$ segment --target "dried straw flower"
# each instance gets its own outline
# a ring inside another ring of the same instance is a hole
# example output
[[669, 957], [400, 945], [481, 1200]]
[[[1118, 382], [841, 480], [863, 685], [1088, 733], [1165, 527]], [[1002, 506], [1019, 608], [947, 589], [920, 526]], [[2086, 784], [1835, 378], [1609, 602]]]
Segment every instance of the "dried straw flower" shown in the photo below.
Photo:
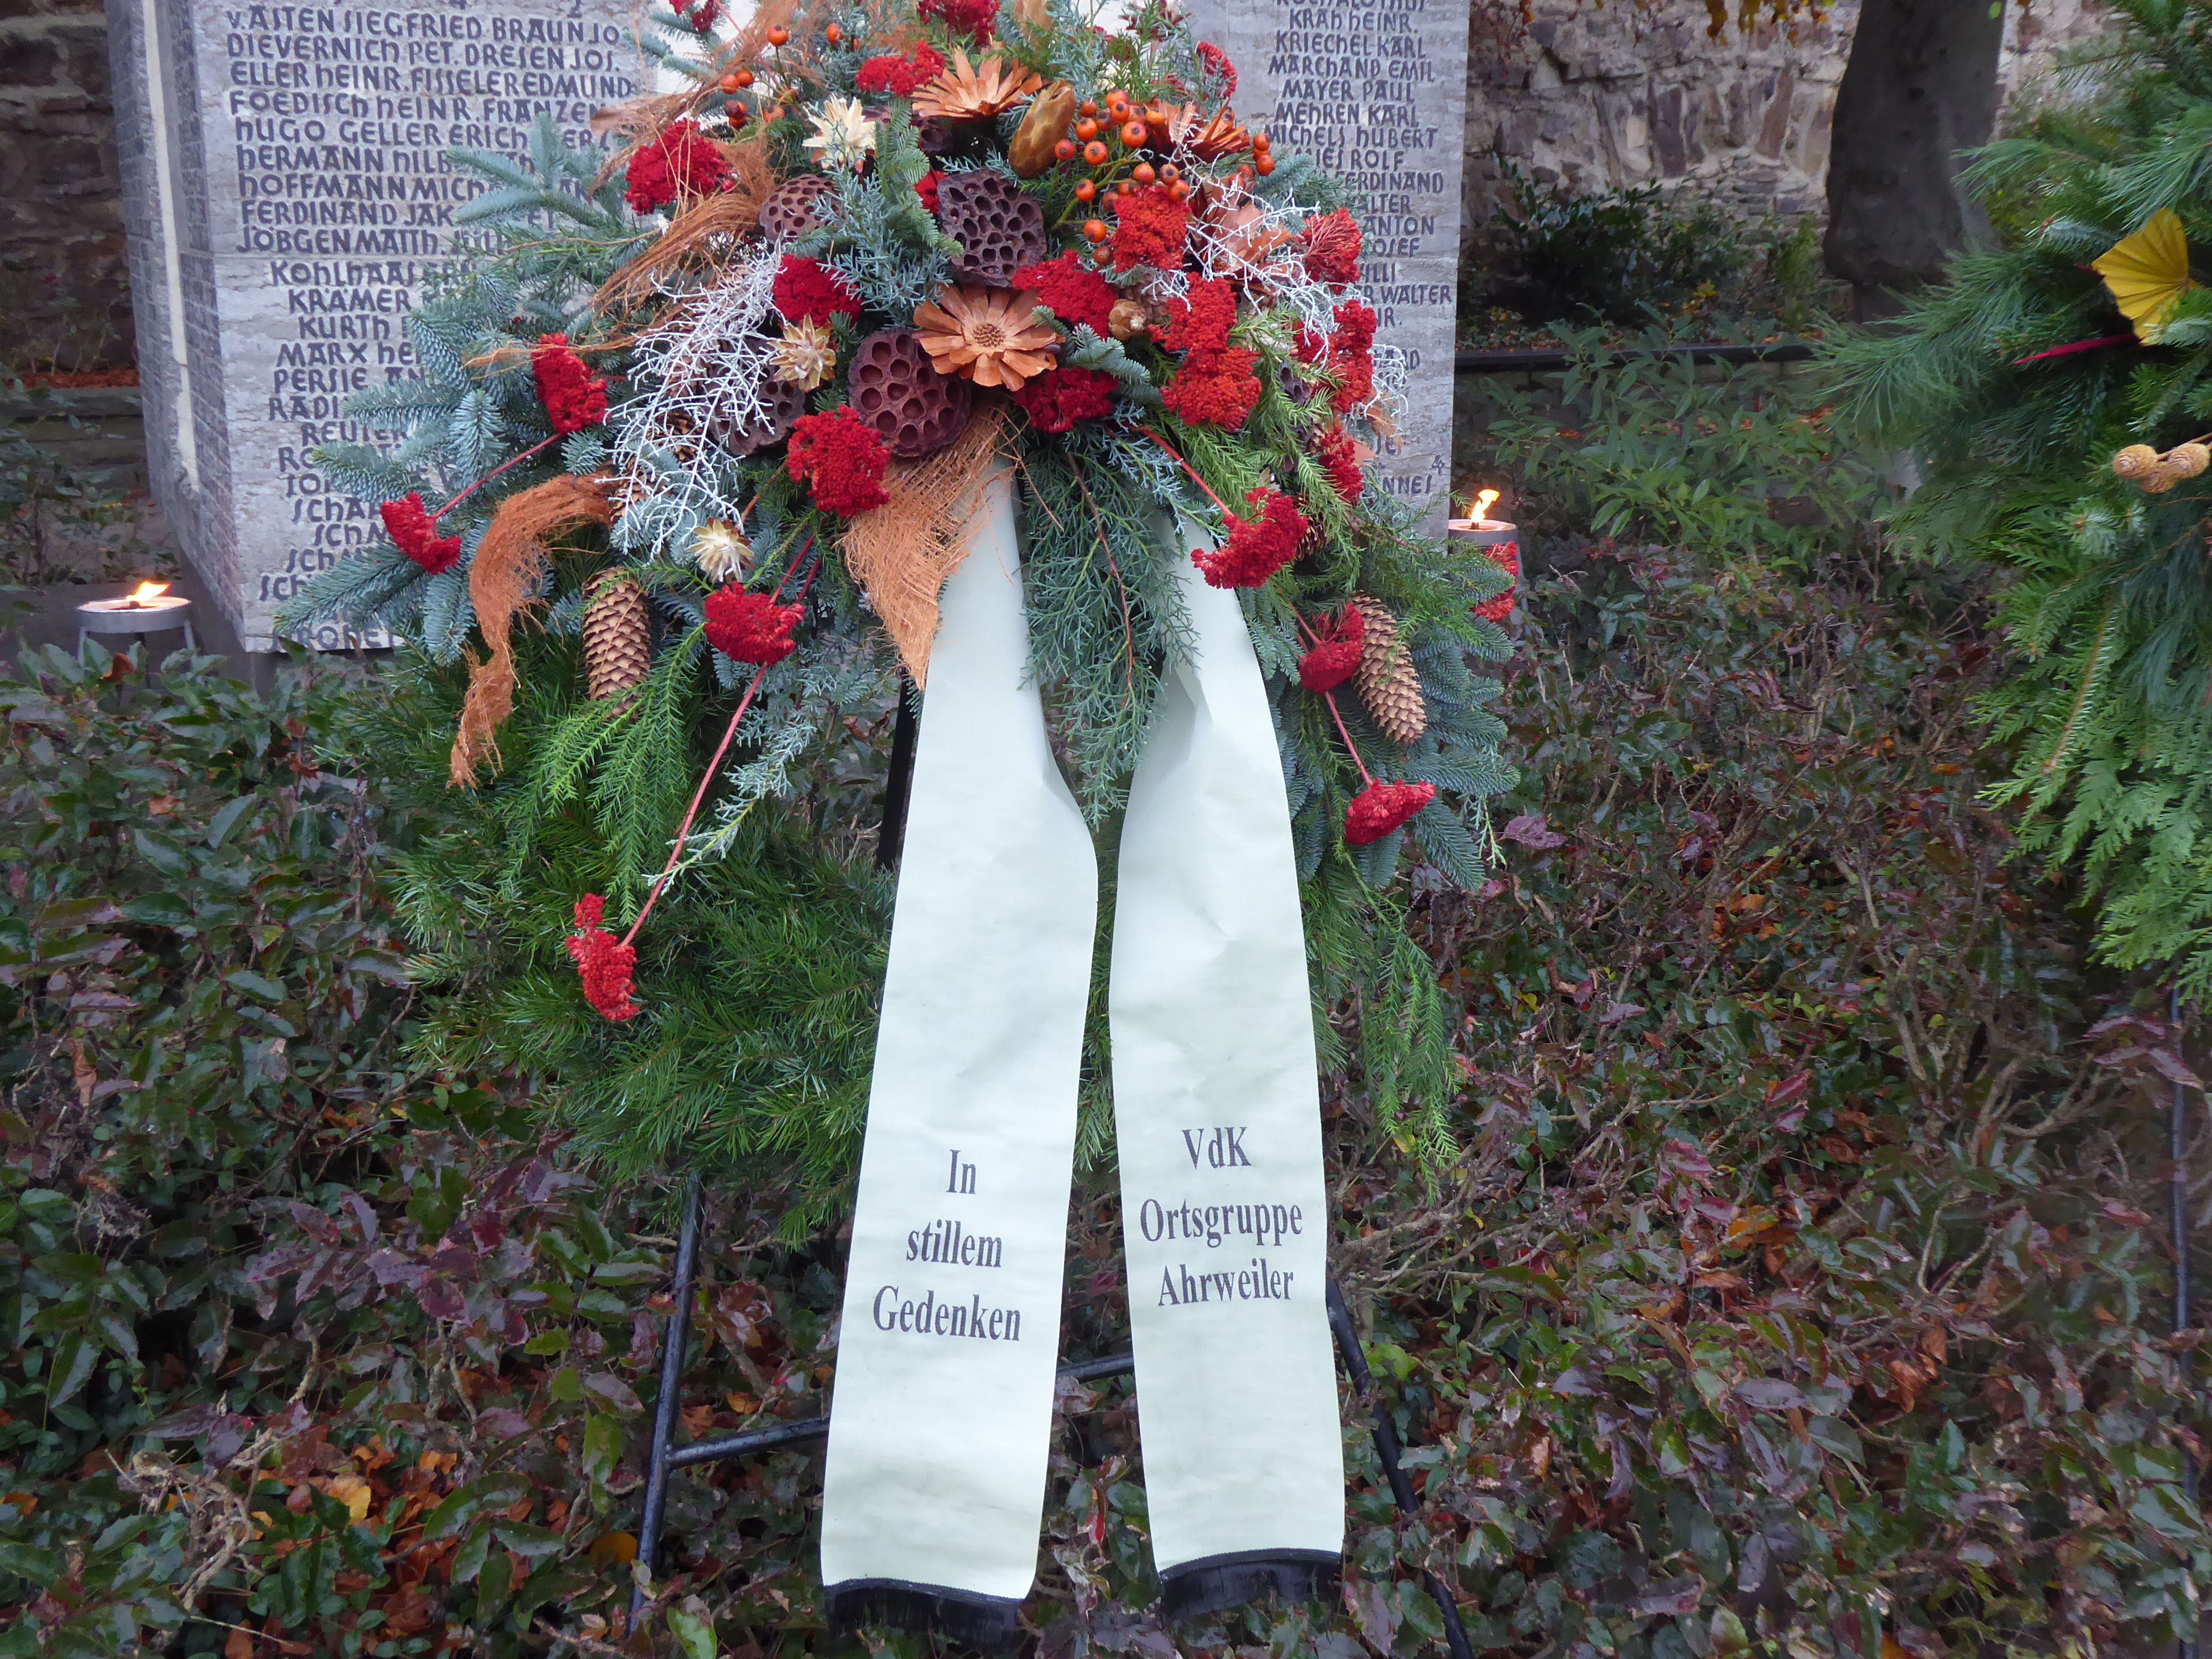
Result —
[[824, 104], [806, 112], [814, 133], [804, 142], [803, 148], [817, 152], [817, 161], [825, 171], [859, 170], [877, 145], [877, 131], [859, 99], [830, 98]]
[[829, 326], [814, 321], [787, 325], [779, 343], [772, 348], [770, 356], [774, 378], [780, 383], [811, 392], [822, 385], [835, 370], [836, 355]]
[[694, 563], [709, 580], [720, 585], [741, 579], [751, 562], [752, 549], [740, 529], [727, 521], [720, 519], [709, 520], [694, 532], [688, 548]]
[[911, 105], [916, 118], [935, 117], [955, 121], [971, 121], [994, 117], [1041, 88], [1042, 77], [1016, 64], [1010, 70], [1000, 57], [987, 58], [979, 67], [971, 64], [965, 52], [956, 49], [951, 66], [915, 91]]
[[957, 374], [981, 386], [1018, 390], [1029, 380], [1053, 366], [1058, 336], [1032, 320], [1038, 298], [1031, 293], [962, 286], [948, 288], [917, 309], [913, 321], [922, 345], [939, 374]]

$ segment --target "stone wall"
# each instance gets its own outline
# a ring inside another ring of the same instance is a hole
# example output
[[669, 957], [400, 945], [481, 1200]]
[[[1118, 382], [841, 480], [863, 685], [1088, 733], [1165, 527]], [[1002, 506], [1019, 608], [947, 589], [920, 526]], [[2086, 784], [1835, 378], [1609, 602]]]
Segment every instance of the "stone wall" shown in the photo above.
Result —
[[[1579, 193], [1649, 184], [1689, 189], [1753, 216], [1823, 214], [1831, 115], [1858, 15], [1858, 0], [1838, 0], [1820, 20], [1710, 37], [1704, 0], [1537, 0], [1526, 30], [1498, 28], [1496, 8], [1477, 0], [1471, 41], [1463, 224], [1477, 224], [1493, 210], [1510, 162], [1531, 177]], [[2009, 101], [2026, 94], [2051, 64], [2053, 50], [2103, 27], [2098, 0], [2039, 0], [2025, 10], [2015, 2], [2008, 7], [2002, 75]]]
[[114, 149], [105, 17], [100, 0], [0, 0], [0, 371], [85, 370], [128, 367], [133, 362], [134, 343], [120, 185]]

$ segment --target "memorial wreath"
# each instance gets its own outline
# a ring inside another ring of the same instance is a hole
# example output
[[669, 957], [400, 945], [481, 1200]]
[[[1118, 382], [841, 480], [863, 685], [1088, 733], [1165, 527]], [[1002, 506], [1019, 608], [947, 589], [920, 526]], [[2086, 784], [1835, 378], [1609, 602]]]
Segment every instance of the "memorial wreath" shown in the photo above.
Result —
[[[420, 915], [476, 884], [477, 918], [562, 905], [572, 981], [492, 993], [538, 1070], [586, 1003], [604, 1033], [661, 1024], [638, 1048], [685, 1059], [652, 1087], [600, 1095], [596, 1136], [636, 1164], [701, 1152], [684, 1131], [711, 1124], [740, 1152], [799, 1147], [819, 1204], [854, 1126], [810, 1091], [828, 1024], [849, 1074], [872, 1046], [823, 1490], [822, 1574], [833, 1620], [937, 1629], [988, 1648], [1011, 1644], [1036, 1563], [1073, 1161], [1103, 1141], [1080, 1101], [1110, 1075], [1152, 1553], [1170, 1615], [1321, 1591], [1335, 1576], [1344, 1533], [1341, 1438], [1323, 1291], [1328, 1227], [1310, 955], [1328, 1005], [1356, 1002], [1365, 1090], [1381, 1121], [1433, 1146], [1460, 1080], [1433, 974], [1390, 891], [1408, 840], [1450, 882], [1484, 879], [1487, 797], [1510, 781], [1470, 657], [1498, 654], [1510, 548], [1451, 556], [1366, 474], [1402, 372], [1357, 289], [1362, 237], [1341, 186], [1237, 122], [1233, 66], [1155, 4], [1111, 33], [1064, 0], [766, 7], [731, 27], [711, 0], [680, 0], [647, 42], [685, 88], [604, 113], [621, 148], [597, 167], [539, 120], [531, 171], [490, 155], [455, 158], [492, 184], [463, 216], [493, 231], [407, 323], [423, 376], [364, 394], [354, 416], [404, 440], [325, 453], [330, 475], [377, 502], [389, 538], [318, 582], [298, 610], [402, 634], [459, 705], [438, 720], [445, 778], [481, 804], [477, 842], [415, 863]], [[879, 985], [854, 942], [884, 937], [881, 896], [834, 857], [856, 748], [902, 672], [922, 701], [902, 817], [887, 799], [881, 834], [904, 839]], [[682, 927], [689, 962], [639, 955], [664, 893], [734, 864], [750, 877]], [[1113, 846], [1110, 968], [1100, 994], [1100, 840]], [[712, 981], [719, 1024], [666, 993], [680, 974]]]
[[[1237, 593], [1273, 704], [1322, 1000], [1357, 1009], [1374, 1107], [1405, 1145], [1437, 1144], [1455, 1073], [1449, 1023], [1389, 886], [1408, 842], [1449, 882], [1480, 885], [1490, 836], [1481, 802], [1511, 781], [1472, 659], [1503, 656], [1508, 564], [1446, 554], [1366, 472], [1402, 370], [1358, 289], [1361, 235], [1344, 186], [1237, 122], [1234, 67], [1155, 3], [1110, 34], [1066, 0], [763, 6], [740, 27], [699, 0], [646, 21], [640, 45], [684, 89], [600, 113], [616, 153], [577, 152], [543, 114], [528, 161], [465, 152], [451, 159], [488, 186], [458, 217], [474, 234], [404, 325], [419, 374], [358, 395], [349, 413], [398, 444], [331, 446], [317, 458], [335, 484], [377, 505], [388, 535], [314, 582], [288, 611], [400, 635], [428, 703], [462, 699], [442, 766], [484, 809], [477, 844], [414, 868], [424, 886], [496, 886], [501, 926], [556, 908], [585, 998], [608, 1020], [652, 1019], [659, 988], [642, 931], [667, 883], [735, 856], [749, 906], [842, 904], [839, 924], [880, 939], [884, 908], [861, 881], [793, 867], [761, 811], [777, 801], [823, 834], [824, 792], [843, 802], [901, 665], [924, 684], [942, 583], [962, 556], [969, 483], [999, 456], [1018, 489], [1030, 656], [1060, 757], [1093, 826], [1122, 806], [1164, 669], [1189, 637], [1177, 566]], [[820, 1001], [754, 985], [739, 1020], [757, 1049], [819, 1041]], [[633, 1090], [612, 1118], [580, 1104], [586, 1131], [618, 1152], [672, 1144]], [[585, 1041], [546, 994], [507, 1006], [563, 1030], [543, 1054]], [[723, 1143], [793, 1146], [805, 1137], [764, 1118], [732, 1134]], [[850, 1115], [815, 1171], [849, 1169]]]

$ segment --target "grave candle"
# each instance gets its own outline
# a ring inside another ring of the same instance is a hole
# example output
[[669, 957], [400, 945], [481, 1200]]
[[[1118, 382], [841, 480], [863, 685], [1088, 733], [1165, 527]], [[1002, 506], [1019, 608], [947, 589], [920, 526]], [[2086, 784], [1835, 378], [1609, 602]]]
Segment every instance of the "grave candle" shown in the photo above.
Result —
[[1488, 514], [1501, 493], [1493, 488], [1482, 490], [1470, 507], [1468, 517], [1448, 520], [1447, 538], [1455, 548], [1517, 544], [1517, 526], [1510, 521], [1491, 518]]

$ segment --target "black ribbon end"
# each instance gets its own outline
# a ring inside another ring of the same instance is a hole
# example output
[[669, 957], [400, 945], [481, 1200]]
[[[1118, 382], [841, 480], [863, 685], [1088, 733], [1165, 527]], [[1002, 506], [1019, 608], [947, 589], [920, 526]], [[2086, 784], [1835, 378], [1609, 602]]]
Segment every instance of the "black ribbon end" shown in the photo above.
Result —
[[1288, 1550], [1242, 1552], [1198, 1559], [1163, 1571], [1163, 1610], [1166, 1619], [1176, 1621], [1196, 1619], [1273, 1598], [1286, 1604], [1335, 1597], [1340, 1580], [1340, 1556], [1325, 1552]]
[[958, 1646], [989, 1655], [1008, 1654], [1017, 1646], [1021, 1634], [1018, 1616], [1021, 1601], [895, 1579], [860, 1579], [826, 1586], [826, 1611], [831, 1628], [839, 1634], [850, 1634], [866, 1626], [885, 1626], [910, 1633], [938, 1636]]

